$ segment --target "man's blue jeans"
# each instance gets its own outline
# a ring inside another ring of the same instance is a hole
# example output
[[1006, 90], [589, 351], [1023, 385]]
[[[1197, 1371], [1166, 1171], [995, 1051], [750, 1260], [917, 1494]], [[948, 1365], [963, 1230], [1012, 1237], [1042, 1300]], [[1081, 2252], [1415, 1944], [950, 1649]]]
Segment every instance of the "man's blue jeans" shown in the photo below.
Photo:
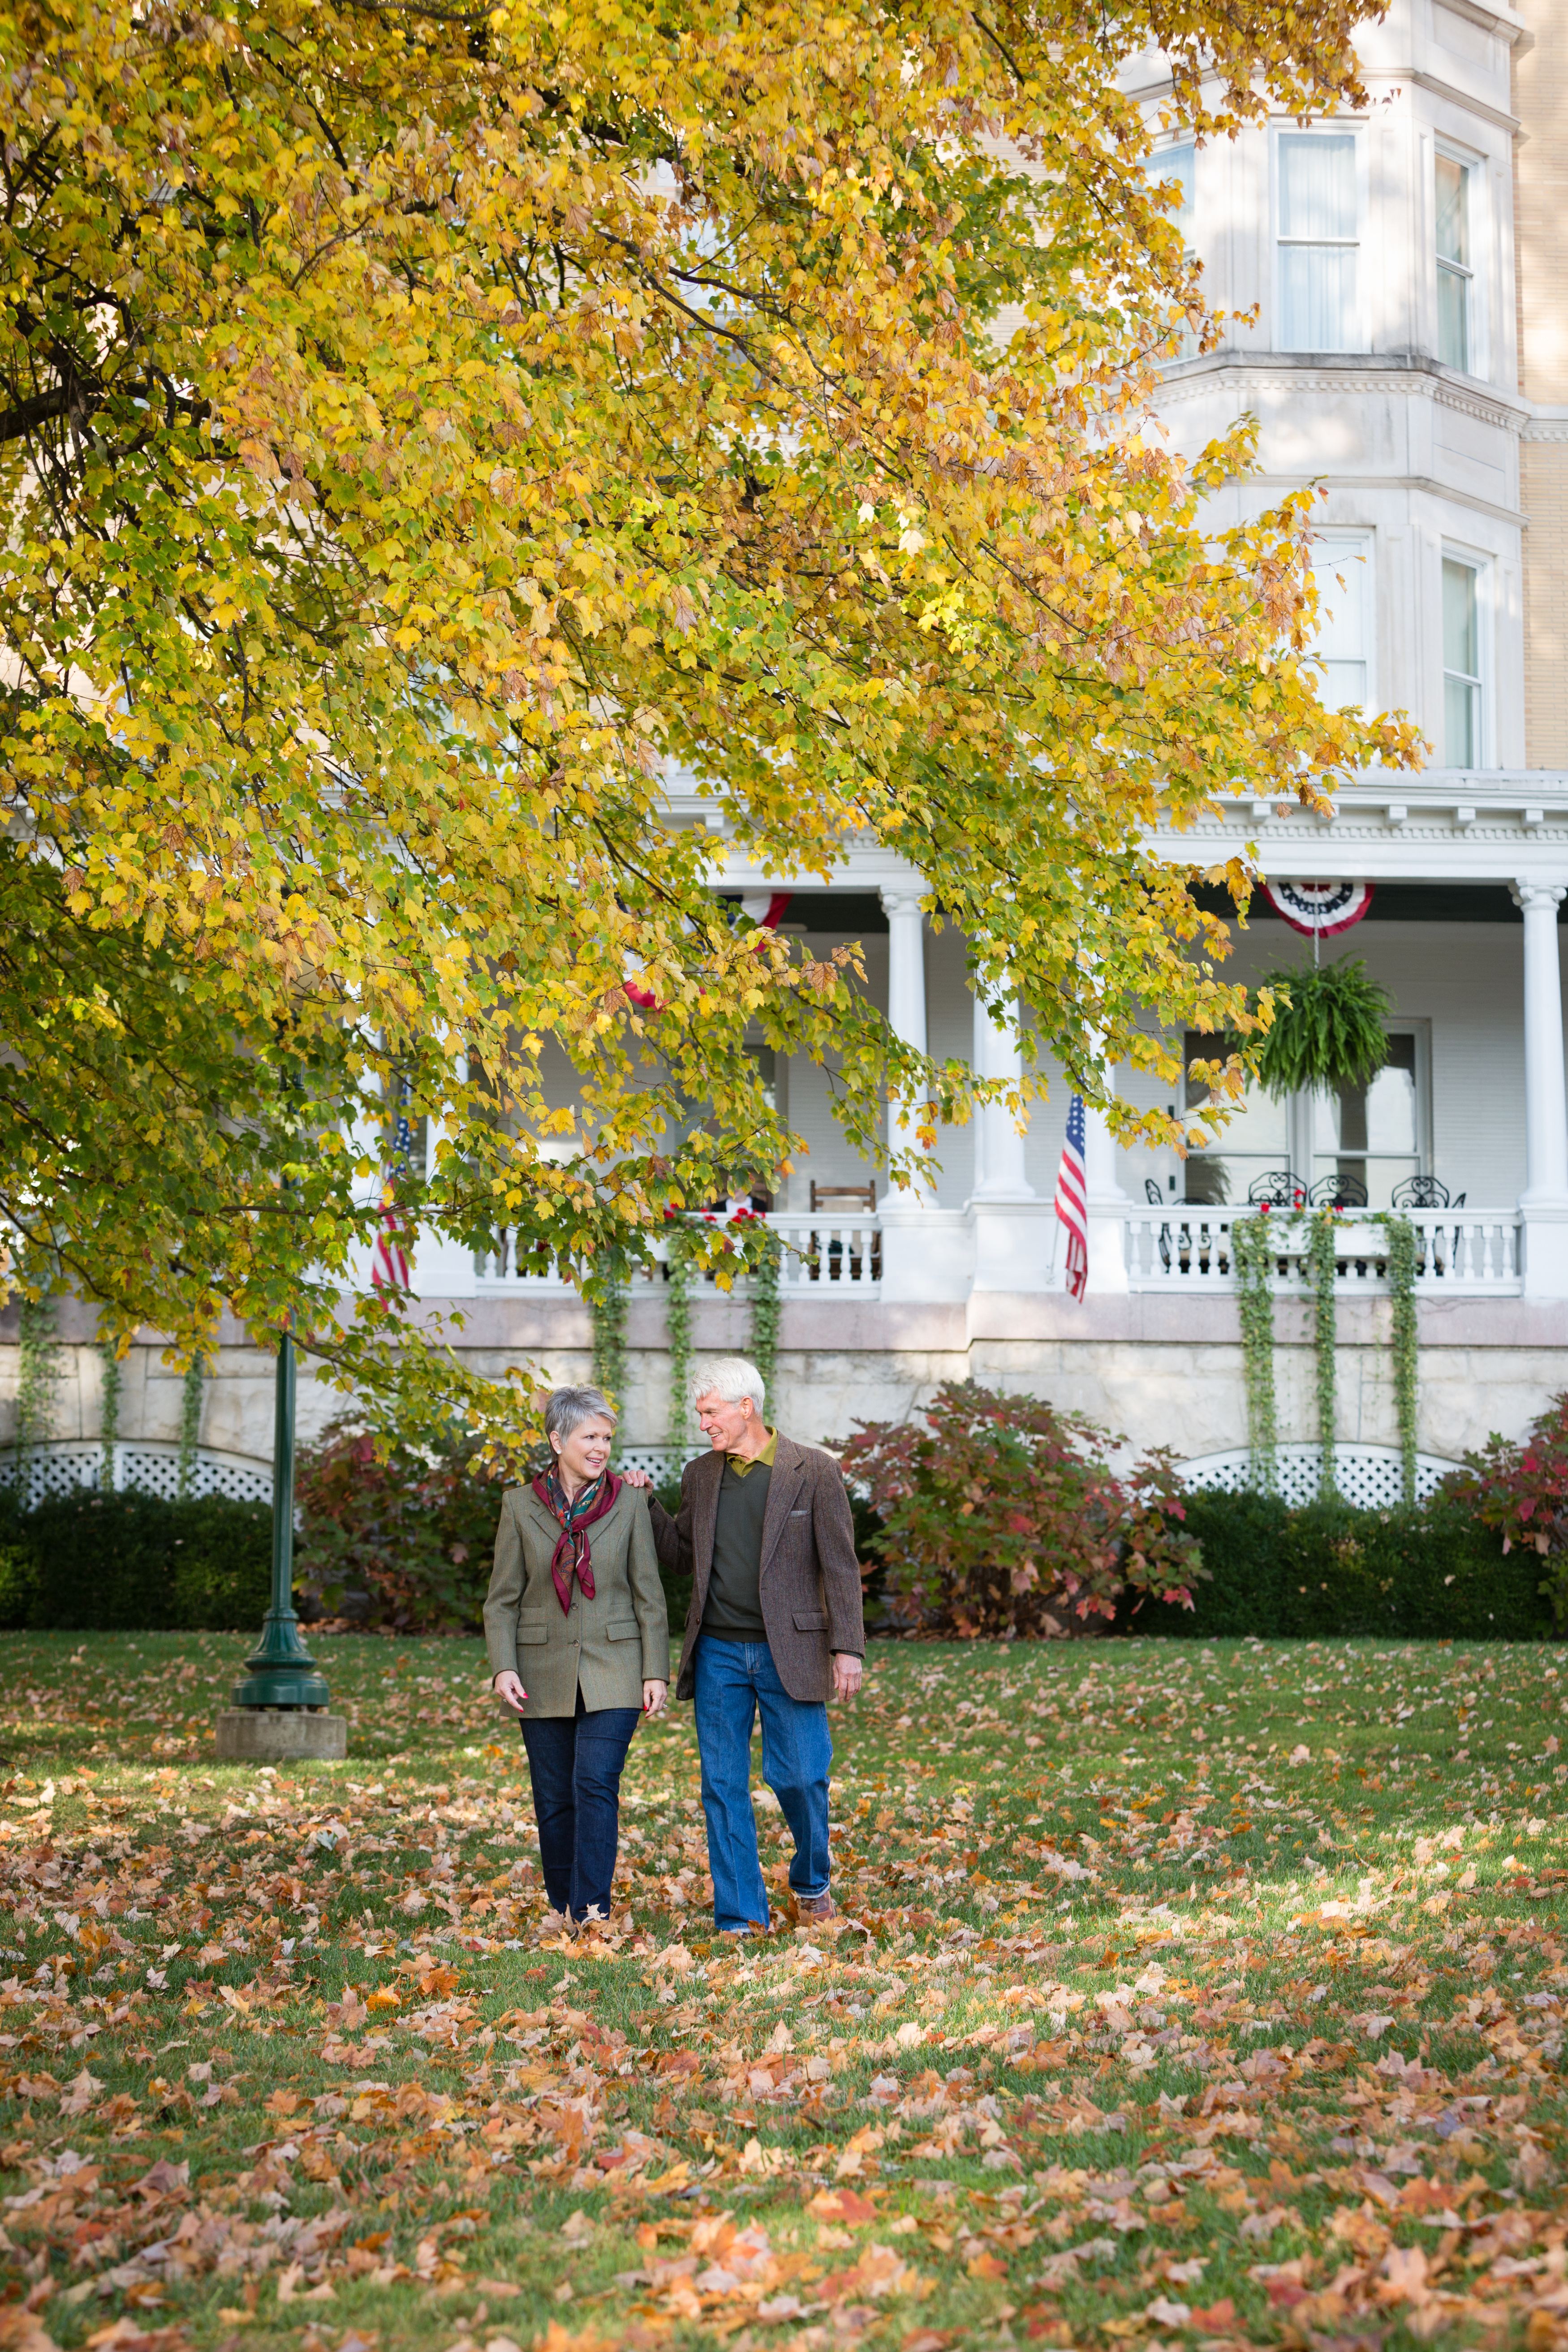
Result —
[[585, 1712], [580, 1689], [574, 1717], [523, 1718], [520, 1728], [528, 1754], [543, 1877], [552, 1908], [581, 1922], [592, 1909], [608, 1917], [617, 1848], [619, 1782], [626, 1753], [640, 1717], [635, 1707]]
[[812, 1899], [826, 1893], [830, 1877], [828, 1788], [832, 1747], [825, 1704], [797, 1701], [785, 1692], [766, 1643], [737, 1643], [704, 1635], [695, 1652], [695, 1709], [716, 1923], [720, 1931], [770, 1925], [750, 1788], [750, 1745], [755, 1716], [762, 1714], [763, 1777], [773, 1791], [795, 1840], [788, 1880], [795, 1895]]

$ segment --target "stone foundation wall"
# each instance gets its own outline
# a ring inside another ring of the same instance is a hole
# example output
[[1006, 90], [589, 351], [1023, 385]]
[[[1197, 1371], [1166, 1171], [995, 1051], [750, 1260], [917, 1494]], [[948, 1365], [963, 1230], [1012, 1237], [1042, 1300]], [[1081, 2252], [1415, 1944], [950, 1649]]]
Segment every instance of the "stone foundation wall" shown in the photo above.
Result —
[[[1140, 1450], [1165, 1444], [1184, 1459], [1245, 1444], [1247, 1418], [1234, 1302], [1137, 1293], [1073, 1303], [1060, 1297], [976, 1297], [956, 1307], [797, 1305], [785, 1308], [776, 1400], [771, 1407], [784, 1426], [807, 1443], [842, 1439], [858, 1421], [903, 1418], [919, 1410], [942, 1380], [973, 1377], [983, 1384], [1036, 1393], [1105, 1424]], [[1452, 1460], [1499, 1431], [1518, 1437], [1568, 1380], [1568, 1307], [1464, 1298], [1420, 1303], [1420, 1451]], [[591, 1377], [591, 1326], [579, 1301], [465, 1301], [464, 1352], [492, 1375], [521, 1364], [560, 1384]], [[1337, 1436], [1343, 1442], [1397, 1443], [1386, 1300], [1348, 1300], [1339, 1309]], [[272, 1445], [272, 1360], [225, 1331], [203, 1399], [202, 1445], [265, 1461]], [[669, 1365], [661, 1299], [651, 1297], [632, 1302], [623, 1428], [633, 1444], [660, 1444], [669, 1430]], [[90, 1441], [101, 1433], [101, 1368], [87, 1316], [68, 1302], [60, 1308], [53, 1436]], [[1316, 1439], [1315, 1363], [1307, 1307], [1293, 1300], [1277, 1305], [1276, 1374], [1281, 1441]], [[152, 1339], [132, 1349], [123, 1370], [119, 1433], [127, 1440], [177, 1438], [182, 1383]], [[751, 1319], [744, 1300], [707, 1299], [695, 1307], [698, 1349], [745, 1351]], [[314, 1438], [347, 1401], [302, 1365], [298, 1408], [300, 1437]], [[0, 1445], [14, 1437], [17, 1353], [15, 1310], [0, 1319]]]

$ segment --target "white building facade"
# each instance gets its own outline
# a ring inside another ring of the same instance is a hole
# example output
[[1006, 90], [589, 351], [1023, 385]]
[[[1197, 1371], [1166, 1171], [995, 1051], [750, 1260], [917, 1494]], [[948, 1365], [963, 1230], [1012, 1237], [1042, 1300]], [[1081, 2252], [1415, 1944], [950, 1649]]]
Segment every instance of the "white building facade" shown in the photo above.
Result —
[[[1162, 413], [1176, 445], [1197, 450], [1245, 414], [1258, 419], [1258, 472], [1215, 501], [1224, 524], [1316, 481], [1327, 617], [1320, 642], [1331, 698], [1409, 711], [1436, 750], [1430, 769], [1357, 777], [1328, 817], [1244, 801], [1171, 845], [1182, 861], [1220, 861], [1253, 841], [1268, 878], [1371, 883], [1371, 911], [1322, 952], [1361, 956], [1394, 999], [1390, 1065], [1368, 1090], [1248, 1108], [1206, 1159], [1119, 1150], [1089, 1121], [1090, 1287], [1081, 1303], [1066, 1295], [1052, 1196], [1068, 1100], [1058, 1084], [1022, 1135], [998, 1112], [941, 1137], [926, 1185], [890, 1197], [833, 1124], [826, 1074], [800, 1061], [771, 1070], [783, 1113], [809, 1146], [773, 1213], [785, 1246], [778, 1418], [805, 1440], [841, 1438], [858, 1419], [906, 1415], [949, 1376], [1027, 1390], [1211, 1468], [1244, 1447], [1247, 1424], [1228, 1216], [1268, 1175], [1360, 1181], [1375, 1211], [1421, 1179], [1421, 1451], [1449, 1462], [1498, 1429], [1515, 1435], [1568, 1379], [1568, 1122], [1561, 929], [1568, 881], [1568, 210], [1554, 184], [1568, 131], [1568, 0], [1521, 14], [1473, 0], [1397, 0], [1359, 42], [1372, 105], [1362, 118], [1275, 121], [1206, 147], [1164, 137], [1154, 169], [1184, 189], [1184, 225], [1216, 309], [1237, 313], [1218, 351], [1170, 364]], [[864, 942], [869, 987], [902, 1035], [1002, 1074], [1016, 1063], [1018, 1039], [975, 1017], [961, 937], [922, 918], [919, 873], [869, 844], [852, 852], [831, 888], [803, 880], [782, 918], [819, 952], [848, 938]], [[468, 1343], [489, 1366], [529, 1360], [560, 1380], [586, 1372], [590, 1317], [570, 1288], [432, 1244], [415, 1268], [423, 1298], [461, 1305]], [[1351, 1226], [1341, 1272], [1340, 1441], [1348, 1447], [1392, 1448], [1396, 1429], [1379, 1228]], [[658, 1449], [671, 1430], [666, 1302], [658, 1275], [634, 1286], [626, 1432], [637, 1447]], [[219, 1352], [203, 1443], [229, 1463], [263, 1462], [270, 1439], [268, 1367], [241, 1347]], [[1282, 1440], [1316, 1436], [1304, 1283], [1288, 1272], [1278, 1308]], [[180, 1393], [149, 1350], [128, 1387], [121, 1424], [145, 1441], [173, 1440]], [[1241, 980], [1311, 955], [1310, 945], [1258, 905], [1229, 970]], [[97, 1371], [85, 1347], [60, 1398], [60, 1437], [92, 1437]], [[711, 1291], [696, 1307], [699, 1346], [744, 1345], [748, 1303]], [[721, 892], [761, 898], [792, 883], [720, 843]], [[1129, 78], [1153, 117], [1165, 89], [1160, 59], [1144, 58]], [[676, 815], [712, 824], [712, 804], [676, 791]]]

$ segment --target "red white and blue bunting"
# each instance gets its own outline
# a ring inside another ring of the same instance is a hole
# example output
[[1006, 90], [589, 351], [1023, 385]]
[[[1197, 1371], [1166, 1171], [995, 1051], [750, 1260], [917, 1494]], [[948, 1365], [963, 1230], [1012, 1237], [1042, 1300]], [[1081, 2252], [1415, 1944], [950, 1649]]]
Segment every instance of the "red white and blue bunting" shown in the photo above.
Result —
[[1279, 915], [1295, 930], [1307, 936], [1328, 937], [1350, 929], [1368, 913], [1373, 895], [1373, 884], [1362, 880], [1309, 881], [1292, 879], [1263, 883], [1264, 893]]

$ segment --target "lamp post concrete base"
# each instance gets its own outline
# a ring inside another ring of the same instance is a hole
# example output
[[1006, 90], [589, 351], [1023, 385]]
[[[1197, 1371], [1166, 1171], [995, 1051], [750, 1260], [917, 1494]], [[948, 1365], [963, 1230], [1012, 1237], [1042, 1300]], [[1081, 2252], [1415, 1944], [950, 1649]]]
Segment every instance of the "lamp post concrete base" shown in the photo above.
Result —
[[216, 1721], [216, 1759], [221, 1761], [270, 1763], [301, 1760], [343, 1760], [347, 1754], [347, 1719], [344, 1716], [298, 1708], [244, 1707], [225, 1709]]

